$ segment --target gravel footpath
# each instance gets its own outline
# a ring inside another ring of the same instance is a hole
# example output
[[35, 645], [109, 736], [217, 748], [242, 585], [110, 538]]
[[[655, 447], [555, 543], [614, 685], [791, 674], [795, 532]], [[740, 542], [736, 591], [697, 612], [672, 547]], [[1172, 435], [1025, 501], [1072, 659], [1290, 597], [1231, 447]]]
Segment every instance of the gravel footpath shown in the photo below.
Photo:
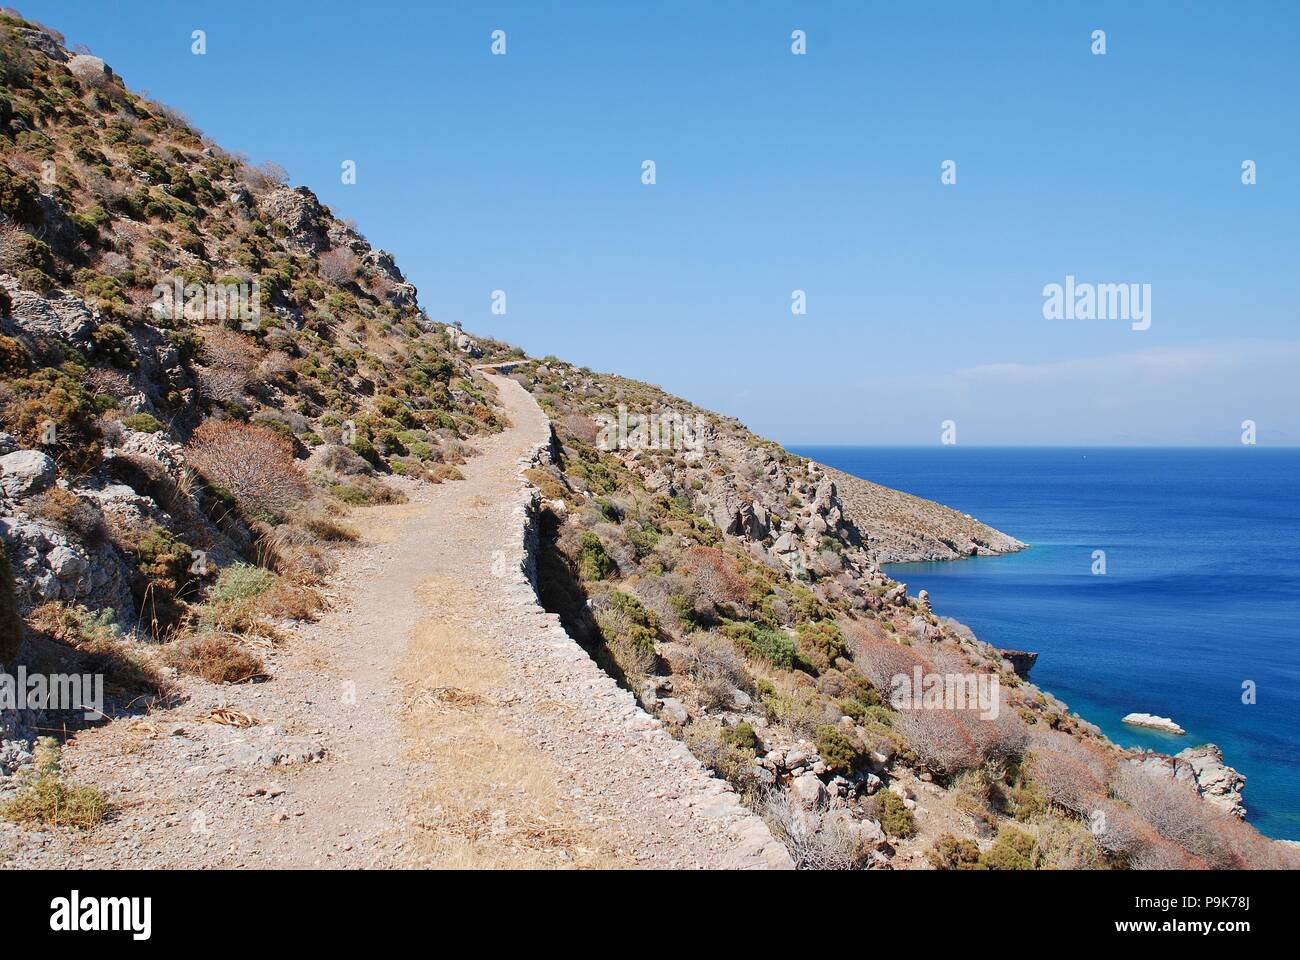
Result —
[[[318, 623], [295, 627], [286, 643], [266, 654], [270, 681], [224, 688], [186, 679], [183, 706], [81, 733], [64, 751], [68, 777], [104, 789], [117, 811], [95, 831], [36, 831], [0, 823], [0, 867], [386, 867], [419, 866], [789, 867], [789, 857], [763, 824], [586, 655], [538, 605], [524, 572], [527, 494], [520, 473], [548, 437], [548, 422], [531, 396], [512, 380], [492, 376], [513, 426], [477, 443], [483, 453], [461, 468], [466, 480], [434, 486], [404, 483], [410, 503], [355, 511], [349, 520], [363, 532], [362, 544], [342, 550], [329, 611]], [[220, 705], [257, 717], [257, 726], [236, 728], [195, 719]]]

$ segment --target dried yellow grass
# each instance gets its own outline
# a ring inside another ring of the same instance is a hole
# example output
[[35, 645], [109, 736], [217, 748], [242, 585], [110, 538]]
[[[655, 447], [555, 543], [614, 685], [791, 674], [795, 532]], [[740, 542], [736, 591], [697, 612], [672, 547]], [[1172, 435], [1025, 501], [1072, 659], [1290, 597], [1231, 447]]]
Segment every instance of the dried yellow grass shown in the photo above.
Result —
[[[450, 610], [443, 619], [418, 624], [403, 672], [407, 695], [403, 722], [408, 754], [429, 770], [411, 805], [420, 860], [428, 865], [447, 868], [499, 869], [614, 868], [629, 865], [584, 816], [576, 803], [557, 789], [560, 778], [549, 758], [512, 730], [500, 694], [507, 668], [494, 652], [492, 639], [473, 628], [473, 617], [459, 618]], [[424, 589], [443, 607], [467, 603], [463, 584], [432, 580]]]

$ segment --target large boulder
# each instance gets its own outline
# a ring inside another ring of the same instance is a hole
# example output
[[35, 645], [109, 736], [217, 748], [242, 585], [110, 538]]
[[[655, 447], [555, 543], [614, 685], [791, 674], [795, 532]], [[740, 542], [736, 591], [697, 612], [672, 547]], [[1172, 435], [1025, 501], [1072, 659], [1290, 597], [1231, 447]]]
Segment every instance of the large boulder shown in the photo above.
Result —
[[1205, 744], [1200, 746], [1187, 748], [1173, 756], [1151, 753], [1141, 754], [1127, 761], [1152, 774], [1168, 778], [1193, 790], [1207, 802], [1239, 818], [1244, 818], [1246, 813], [1241, 794], [1247, 779], [1236, 770], [1226, 765], [1221, 750], [1214, 744]]
[[313, 192], [303, 185], [295, 188], [281, 187], [273, 189], [260, 199], [259, 206], [263, 212], [286, 227], [285, 245], [295, 252], [307, 255], [316, 254], [328, 248], [325, 222], [329, 218]]
[[13, 560], [17, 594], [22, 607], [29, 608], [45, 601], [59, 600], [84, 604], [93, 609], [111, 608], [118, 623], [128, 624], [134, 613], [134, 604], [130, 588], [130, 569], [114, 549], [92, 550], [70, 539], [63, 533], [45, 522], [11, 517], [0, 517], [0, 534]]
[[45, 453], [34, 450], [18, 450], [0, 457], [0, 489], [10, 500], [19, 500], [43, 491], [54, 482], [56, 469], [54, 461]]
[[824, 806], [827, 801], [827, 795], [824, 784], [817, 776], [811, 773], [806, 773], [791, 780], [791, 788], [795, 797], [804, 809], [811, 810]]
[[81, 298], [67, 291], [53, 290], [43, 295], [20, 287], [15, 277], [0, 275], [0, 283], [8, 292], [11, 302], [10, 317], [5, 326], [15, 332], [42, 337], [52, 337], [65, 341], [86, 352], [93, 351], [92, 334], [100, 327], [99, 314]]
[[15, 33], [27, 47], [61, 63], [67, 62], [68, 56], [57, 39], [52, 35], [44, 30], [30, 27], [16, 27]]
[[92, 86], [99, 86], [111, 81], [113, 72], [103, 59], [92, 55], [84, 54], [78, 54], [71, 57], [67, 63], [68, 69], [80, 80]]
[[1225, 764], [1221, 750], [1215, 744], [1206, 744], [1201, 746], [1188, 748], [1178, 753], [1175, 759], [1183, 761], [1190, 770], [1201, 795], [1206, 801], [1243, 820], [1246, 813], [1241, 794], [1246, 782], [1246, 777]]
[[456, 327], [449, 327], [447, 332], [449, 343], [453, 348], [458, 350], [473, 358], [482, 357], [482, 350], [472, 338]]

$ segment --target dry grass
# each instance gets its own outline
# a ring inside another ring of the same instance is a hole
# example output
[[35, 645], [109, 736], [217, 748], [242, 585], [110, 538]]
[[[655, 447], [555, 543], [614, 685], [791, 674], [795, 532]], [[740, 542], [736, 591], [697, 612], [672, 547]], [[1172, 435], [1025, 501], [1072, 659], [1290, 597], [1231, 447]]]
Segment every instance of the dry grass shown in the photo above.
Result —
[[241, 645], [237, 639], [223, 632], [192, 635], [168, 645], [163, 654], [165, 661], [184, 673], [200, 677], [214, 684], [242, 683], [264, 676], [264, 665], [261, 659]]
[[[626, 864], [559, 789], [560, 777], [549, 759], [509, 727], [497, 694], [508, 670], [488, 638], [466, 628], [450, 610], [445, 618], [418, 625], [403, 674], [410, 694], [402, 723], [410, 754], [429, 769], [413, 805], [421, 860], [428, 865], [449, 868], [610, 868]], [[438, 598], [440, 607], [466, 601], [464, 583], [430, 582], [421, 591]]]
[[274, 645], [282, 636], [273, 623], [277, 620], [314, 621], [325, 607], [325, 601], [318, 591], [307, 585], [276, 574], [269, 570], [244, 564], [236, 564], [222, 570], [217, 582], [209, 589], [207, 602], [198, 609], [198, 620], [201, 630], [232, 633], [252, 638], [260, 638]]
[[323, 513], [309, 513], [295, 519], [295, 523], [309, 533], [319, 541], [333, 543], [357, 541], [359, 534], [357, 530], [333, 517]]
[[61, 748], [53, 738], [43, 737], [38, 741], [32, 766], [20, 775], [19, 790], [15, 796], [0, 806], [0, 816], [16, 823], [31, 823], [52, 826], [70, 826], [85, 830], [97, 826], [109, 812], [110, 804], [104, 795], [95, 788], [66, 781], [62, 774], [60, 758]]
[[125, 639], [101, 612], [95, 615], [82, 606], [71, 607], [53, 601], [37, 607], [28, 617], [33, 633], [33, 660], [27, 667], [48, 672], [102, 673], [107, 690], [143, 694], [152, 697], [166, 697], [170, 685], [137, 646]]

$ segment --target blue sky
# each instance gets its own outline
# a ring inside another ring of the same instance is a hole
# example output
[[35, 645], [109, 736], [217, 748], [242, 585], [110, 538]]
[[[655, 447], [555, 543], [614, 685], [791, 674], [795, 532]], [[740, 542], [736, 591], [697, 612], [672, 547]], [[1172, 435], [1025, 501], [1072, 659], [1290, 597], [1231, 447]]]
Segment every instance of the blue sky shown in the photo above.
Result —
[[[100, 54], [132, 85], [181, 110], [223, 147], [278, 163], [398, 259], [431, 316], [582, 364], [654, 382], [786, 443], [938, 443], [941, 420], [955, 420], [960, 444], [1238, 444], [1242, 419], [1256, 420], [1260, 445], [1300, 444], [1300, 3], [1224, 3], [480, 3], [228, 2], [209, 4], [24, 2], [19, 8]], [[1070, 274], [1085, 283], [1151, 283], [1151, 329], [1135, 332], [1125, 321], [1044, 320], [1042, 288]], [[490, 55], [490, 33], [506, 30], [507, 55]], [[192, 30], [207, 31], [207, 55], [190, 53]], [[807, 55], [791, 55], [793, 29], [807, 31]], [[507, 291], [507, 315], [489, 312], [494, 289]], [[791, 315], [794, 289], [807, 291], [808, 314]], [[1256, 161], [1258, 184], [1241, 184], [1241, 162]], [[340, 183], [340, 163], [357, 162], [357, 184]], [[942, 161], [957, 162], [957, 184], [940, 183]], [[657, 184], [640, 183], [644, 159], [656, 161]], [[1106, 55], [1091, 54], [1094, 29], [1106, 30]]]

